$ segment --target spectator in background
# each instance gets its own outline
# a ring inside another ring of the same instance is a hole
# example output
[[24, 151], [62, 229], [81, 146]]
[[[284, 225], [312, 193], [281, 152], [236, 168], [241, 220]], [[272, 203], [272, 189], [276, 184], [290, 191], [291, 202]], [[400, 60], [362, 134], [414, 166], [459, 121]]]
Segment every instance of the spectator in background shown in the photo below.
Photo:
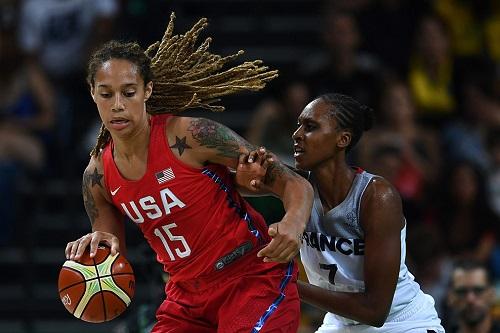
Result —
[[419, 118], [434, 126], [440, 125], [452, 116], [456, 106], [453, 88], [454, 78], [454, 65], [449, 43], [447, 32], [444, 23], [435, 16], [427, 16], [421, 19], [416, 35], [415, 42], [415, 50], [411, 56], [408, 77], [411, 91], [419, 111]]
[[496, 214], [499, 219], [500, 217], [500, 127], [498, 127], [490, 130], [487, 136], [486, 144], [490, 159], [490, 165], [488, 173], [488, 192], [489, 202]]
[[443, 242], [444, 236], [438, 226], [434, 224], [426, 224], [422, 223], [417, 225], [409, 224], [408, 228], [407, 249], [407, 258], [409, 269], [414, 275], [422, 290], [430, 295], [434, 298], [438, 314], [441, 318], [445, 311], [446, 299], [452, 267], [452, 262], [449, 257], [444, 243]]
[[361, 102], [368, 105], [375, 105], [378, 85], [378, 66], [373, 58], [359, 52], [361, 37], [355, 17], [348, 12], [339, 10], [334, 6], [326, 6], [324, 13], [324, 27], [321, 35], [324, 45], [324, 53], [316, 58], [312, 57], [307, 59], [304, 69], [306, 73], [308, 84], [311, 90], [311, 95], [315, 96], [332, 91], [352, 96]]
[[400, 81], [389, 81], [385, 86], [382, 93], [378, 126], [364, 136], [357, 150], [360, 165], [385, 176], [398, 190], [402, 197], [406, 216], [412, 221], [420, 221], [423, 217], [424, 202], [426, 190], [433, 188], [440, 168], [440, 153], [438, 137], [435, 132], [420, 125], [417, 121], [416, 109], [406, 84]]
[[459, 91], [460, 105], [459, 113], [460, 117], [446, 125], [442, 133], [442, 138], [443, 146], [447, 159], [456, 160], [467, 160], [472, 161], [480, 166], [483, 172], [488, 169], [489, 162], [489, 158], [485, 142], [485, 136], [489, 129], [500, 126], [500, 105], [492, 90], [493, 84], [491, 79], [486, 79], [486, 83], [480, 82], [485, 79], [476, 76], [474, 77], [465, 78]]
[[447, 302], [450, 312], [447, 322], [447, 332], [452, 333], [500, 333], [500, 323], [492, 317], [492, 310], [495, 300], [495, 289], [492, 283], [491, 275], [487, 267], [479, 262], [471, 260], [460, 260], [455, 263], [451, 276]]
[[475, 1], [473, 0], [438, 0], [434, 2], [434, 9], [443, 19], [449, 28], [452, 45], [454, 54], [461, 60], [469, 60], [473, 58], [480, 58], [485, 56], [496, 62], [500, 62], [500, 6], [498, 1], [494, 0]]
[[[491, 129], [487, 134], [486, 141], [486, 145], [489, 156], [490, 164], [487, 173], [487, 191], [488, 201], [498, 220], [500, 220], [500, 126]], [[493, 254], [492, 263], [492, 273], [495, 278], [500, 278], [500, 248], [499, 244], [496, 244]]]
[[472, 258], [487, 264], [491, 259], [492, 253], [498, 239], [498, 229], [500, 222], [490, 207], [486, 195], [484, 176], [476, 165], [468, 161], [450, 161], [450, 165], [442, 170], [446, 170], [445, 179], [441, 187], [444, 192], [440, 196], [441, 203], [438, 207], [436, 221], [442, 227], [442, 234], [446, 236], [445, 243], [450, 254], [453, 258], [464, 257]]
[[52, 86], [45, 93], [50, 99], [55, 99], [54, 91], [58, 91], [56, 103], [58, 134], [64, 147], [56, 147], [60, 149], [71, 147], [73, 143], [77, 141], [94, 115], [87, 111], [93, 109], [92, 102], [87, 93], [88, 89], [83, 79], [85, 75], [85, 64], [91, 51], [104, 40], [110, 39], [112, 24], [112, 19], [118, 10], [117, 0], [25, 0], [22, 6], [21, 13], [19, 41], [22, 51], [28, 56], [28, 64], [27, 68], [29, 72], [43, 72]]
[[0, 244], [6, 243], [10, 238], [15, 219], [15, 205], [14, 201], [18, 176], [26, 175], [25, 171], [38, 172], [44, 167], [45, 159], [45, 144], [49, 139], [54, 119], [53, 101], [50, 94], [46, 94], [50, 89], [42, 74], [37, 70], [26, 70], [21, 54], [15, 42], [19, 10], [17, 1], [5, 1], [0, 4], [0, 66], [2, 70], [2, 78], [0, 82], [0, 224], [3, 231], [0, 235]]

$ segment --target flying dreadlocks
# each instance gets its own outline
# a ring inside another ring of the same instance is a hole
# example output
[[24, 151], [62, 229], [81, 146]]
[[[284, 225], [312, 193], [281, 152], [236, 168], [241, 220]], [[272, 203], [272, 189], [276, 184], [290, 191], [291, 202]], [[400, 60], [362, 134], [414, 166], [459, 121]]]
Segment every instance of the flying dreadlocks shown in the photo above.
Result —
[[[270, 70], [259, 60], [248, 62], [223, 70], [224, 65], [244, 53], [241, 50], [235, 54], [224, 57], [210, 53], [208, 49], [212, 40], [209, 36], [197, 49], [196, 44], [199, 34], [208, 24], [206, 18], [202, 18], [187, 32], [183, 35], [173, 35], [175, 14], [172, 13], [166, 30], [162, 39], [149, 46], [145, 52], [146, 56], [151, 59], [151, 68], [154, 79], [154, 87], [152, 95], [147, 103], [147, 112], [152, 115], [166, 113], [178, 113], [190, 108], [204, 108], [213, 111], [225, 111], [223, 106], [213, 104], [220, 101], [219, 97], [236, 93], [245, 90], [257, 91], [261, 89], [271, 80], [278, 76], [278, 70]], [[91, 156], [97, 156], [99, 152], [110, 140], [110, 134], [103, 124], [97, 139], [97, 143], [91, 152]]]

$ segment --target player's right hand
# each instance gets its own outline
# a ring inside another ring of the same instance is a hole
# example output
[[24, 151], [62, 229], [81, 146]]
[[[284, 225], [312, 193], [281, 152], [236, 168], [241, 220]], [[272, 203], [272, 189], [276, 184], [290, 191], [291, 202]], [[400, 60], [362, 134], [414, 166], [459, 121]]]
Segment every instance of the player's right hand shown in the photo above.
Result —
[[273, 158], [271, 154], [268, 153], [264, 147], [259, 147], [261, 148], [249, 152], [248, 155], [242, 153], [239, 157], [239, 162], [236, 171], [235, 182], [236, 180], [237, 185], [251, 192], [258, 192], [263, 186], [264, 180], [268, 166], [268, 164], [273, 162]]
[[80, 259], [83, 254], [88, 246], [90, 245], [90, 258], [94, 257], [98, 247], [99, 243], [104, 243], [110, 246], [111, 252], [112, 255], [116, 255], [119, 251], [119, 239], [115, 236], [113, 234], [101, 231], [95, 231], [85, 235], [74, 241], [67, 243], [65, 251], [66, 259], [71, 260], [76, 260]]

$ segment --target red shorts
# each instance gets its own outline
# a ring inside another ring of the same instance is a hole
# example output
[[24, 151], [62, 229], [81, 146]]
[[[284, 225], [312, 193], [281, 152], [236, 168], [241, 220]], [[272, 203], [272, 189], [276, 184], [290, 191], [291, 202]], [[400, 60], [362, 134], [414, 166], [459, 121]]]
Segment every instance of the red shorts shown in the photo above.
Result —
[[157, 312], [157, 322], [151, 333], [249, 333], [253, 332], [276, 333], [287, 333], [296, 332], [299, 324], [300, 310], [300, 303], [297, 287], [297, 266], [294, 261], [286, 265], [257, 264], [260, 268], [254, 272], [254, 265], [249, 273], [243, 272], [249, 267], [244, 267], [239, 275], [232, 276], [220, 281], [201, 291], [188, 290], [175, 283], [169, 283], [166, 287], [167, 297], [160, 307]]

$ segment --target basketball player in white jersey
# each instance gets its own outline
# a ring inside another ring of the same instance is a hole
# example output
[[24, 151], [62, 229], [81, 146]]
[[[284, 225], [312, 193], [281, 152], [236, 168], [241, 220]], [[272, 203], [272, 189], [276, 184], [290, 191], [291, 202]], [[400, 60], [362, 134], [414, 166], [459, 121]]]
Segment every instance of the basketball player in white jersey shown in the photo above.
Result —
[[[376, 332], [393, 333], [409, 332], [414, 333], [444, 332], [434, 306], [433, 297], [423, 293], [405, 264], [406, 244], [406, 221], [403, 215], [401, 198], [393, 186], [383, 178], [346, 164], [346, 154], [359, 140], [363, 132], [371, 128], [373, 121], [372, 110], [349, 97], [339, 94], [328, 94], [318, 97], [306, 106], [298, 119], [298, 129], [293, 133], [295, 166], [303, 171], [314, 187], [314, 202], [310, 220], [303, 235], [303, 244], [300, 252], [309, 283], [301, 282], [299, 286], [300, 298], [304, 301], [327, 312], [322, 325], [318, 328], [317, 333], [355, 332], [360, 333]], [[255, 191], [266, 192], [254, 179], [251, 186], [246, 182], [247, 188]], [[249, 163], [263, 156], [261, 151], [250, 154]]]

